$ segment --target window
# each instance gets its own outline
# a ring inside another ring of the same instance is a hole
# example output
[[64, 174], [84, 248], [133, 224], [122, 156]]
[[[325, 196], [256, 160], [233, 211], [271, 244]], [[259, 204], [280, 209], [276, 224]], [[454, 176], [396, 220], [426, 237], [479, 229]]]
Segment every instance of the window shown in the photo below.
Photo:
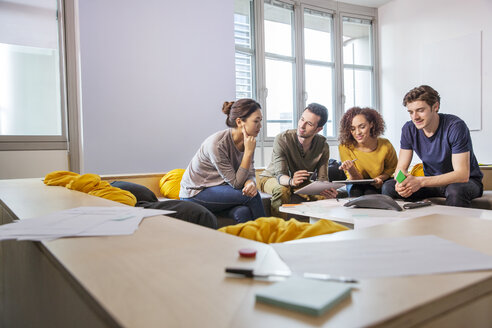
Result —
[[[237, 98], [249, 96], [256, 98], [262, 105], [265, 122], [262, 135], [262, 145], [271, 145], [274, 137], [280, 132], [297, 126], [297, 121], [307, 104], [314, 102], [327, 106], [329, 113], [328, 121], [321, 133], [336, 145], [339, 121], [345, 110], [354, 106], [372, 107], [377, 109], [375, 41], [373, 20], [377, 13], [376, 9], [349, 5], [340, 2], [321, 4], [318, 0], [314, 6], [311, 0], [292, 1], [286, 0], [236, 0], [235, 20], [236, 44], [236, 94]], [[252, 37], [255, 31], [257, 36], [256, 40]], [[241, 31], [240, 22], [245, 25]]]
[[4, 72], [0, 76], [0, 131], [0, 135], [62, 135], [59, 72], [59, 61], [57, 49], [23, 46], [0, 43], [0, 71]]
[[333, 19], [331, 14], [324, 12], [308, 9], [304, 9], [304, 53], [305, 63], [304, 67], [305, 93], [305, 100], [306, 104], [315, 102], [325, 105], [329, 111], [328, 120], [322, 133], [326, 136], [334, 136], [335, 134], [333, 121], [335, 104], [333, 95], [335, 72], [335, 68], [333, 44]]
[[253, 4], [252, 0], [235, 0], [234, 28], [235, 44], [236, 51], [235, 54], [236, 80], [236, 99], [247, 98], [256, 98], [254, 78], [255, 66], [254, 62], [255, 56], [254, 48], [253, 17]]
[[268, 3], [265, 0], [264, 15], [265, 64], [265, 77], [268, 93], [266, 99], [266, 136], [272, 138], [282, 131], [293, 127], [293, 121], [295, 105], [295, 64], [296, 60], [294, 46], [294, 13], [293, 6], [276, 1], [272, 1]]
[[344, 88], [345, 102], [344, 109], [347, 110], [352, 107], [357, 106], [362, 107], [373, 106], [373, 62], [372, 49], [373, 45], [372, 38], [372, 25], [370, 20], [360, 19], [347, 17], [343, 17], [343, 46]]
[[62, 68], [60, 57], [59, 28], [58, 14], [59, 10], [57, 0], [43, 2], [37, 6], [31, 4], [27, 5], [20, 1], [12, 1], [11, 5], [4, 8], [0, 14], [0, 85], [0, 149], [11, 150], [34, 149], [67, 149], [67, 137], [65, 119], [65, 111]]

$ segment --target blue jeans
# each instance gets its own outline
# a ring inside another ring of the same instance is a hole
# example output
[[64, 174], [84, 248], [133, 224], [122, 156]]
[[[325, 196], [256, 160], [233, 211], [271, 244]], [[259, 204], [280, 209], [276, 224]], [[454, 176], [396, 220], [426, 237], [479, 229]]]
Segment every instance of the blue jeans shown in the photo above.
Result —
[[242, 190], [236, 189], [226, 184], [203, 189], [203, 190], [193, 197], [189, 198], [182, 198], [182, 200], [195, 202], [205, 207], [214, 213], [217, 213], [227, 211], [228, 216], [232, 217], [236, 222], [240, 223], [255, 219], [259, 217], [264, 217], [265, 213], [260, 194], [258, 193], [253, 197], [249, 197], [242, 194]]
[[[403, 199], [413, 201], [420, 200], [432, 197], [446, 197], [446, 206], [470, 207], [472, 199], [483, 196], [483, 185], [480, 180], [470, 179], [467, 183], [455, 183], [440, 187], [425, 187], [420, 189], [409, 197]], [[393, 198], [402, 198], [395, 190], [396, 181], [393, 179], [389, 179], [383, 184], [382, 193]]]
[[346, 187], [349, 197], [358, 197], [363, 195], [374, 194], [379, 194], [381, 193], [381, 189], [377, 189], [377, 188], [371, 185], [367, 184], [347, 184]]

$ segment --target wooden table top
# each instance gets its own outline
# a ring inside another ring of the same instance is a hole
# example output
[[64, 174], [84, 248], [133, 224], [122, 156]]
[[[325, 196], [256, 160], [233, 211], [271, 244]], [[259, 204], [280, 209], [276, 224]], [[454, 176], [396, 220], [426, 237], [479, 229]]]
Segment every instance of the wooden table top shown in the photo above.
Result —
[[[318, 326], [341, 327], [378, 326], [408, 326], [419, 323], [492, 292], [492, 271], [361, 280], [351, 297], [320, 317], [313, 317], [255, 302], [254, 292], [269, 283], [245, 279], [227, 278], [224, 273], [225, 266], [253, 265], [261, 261], [274, 261], [266, 255], [249, 262], [238, 257], [237, 249], [254, 246], [261, 254], [268, 254], [269, 246], [164, 216], [145, 218], [134, 235], [124, 236], [67, 238], [41, 243], [47, 254], [74, 280], [74, 287], [89, 295], [110, 316], [123, 327], [307, 327]], [[490, 241], [491, 221], [468, 217], [432, 215], [355, 231], [345, 231], [328, 236], [332, 240], [432, 234], [492, 255], [492, 245]], [[21, 179], [17, 180], [0, 180], [0, 201], [21, 219], [79, 206], [117, 206], [113, 202], [61, 187], [47, 187], [38, 179]]]
[[[472, 217], [490, 220], [492, 221], [492, 210], [470, 208], [456, 207], [433, 204], [429, 206], [412, 209], [404, 209], [401, 211], [382, 209], [347, 207], [342, 205], [354, 198], [338, 199], [329, 199], [310, 202], [293, 206], [286, 206], [280, 207], [280, 211], [291, 214], [306, 216], [311, 218], [310, 222], [313, 223], [320, 219], [330, 219], [342, 223], [346, 223], [353, 226], [357, 219], [361, 219], [369, 221], [376, 221], [387, 218], [388, 221], [420, 217], [435, 214], [450, 215], [468, 217]], [[397, 199], [397, 203], [402, 207], [405, 202]]]

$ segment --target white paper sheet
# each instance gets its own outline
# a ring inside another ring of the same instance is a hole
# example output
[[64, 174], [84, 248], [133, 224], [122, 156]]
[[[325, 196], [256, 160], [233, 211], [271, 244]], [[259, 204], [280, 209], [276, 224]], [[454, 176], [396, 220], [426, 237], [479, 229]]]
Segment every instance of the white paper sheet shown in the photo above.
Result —
[[418, 275], [480, 270], [492, 270], [492, 256], [487, 255], [436, 236], [428, 235], [426, 236], [416, 236], [392, 238], [380, 238], [288, 244], [271, 244], [294, 273], [302, 274], [306, 272], [319, 273], [355, 278], [374, 278], [396, 276]]
[[128, 207], [80, 207], [67, 210], [55, 212], [43, 216], [16, 221], [12, 223], [0, 226], [0, 240], [12, 239], [25, 240], [50, 240], [63, 237], [72, 236], [91, 236], [131, 234], [137, 229], [139, 224], [144, 217], [174, 213], [174, 211]]

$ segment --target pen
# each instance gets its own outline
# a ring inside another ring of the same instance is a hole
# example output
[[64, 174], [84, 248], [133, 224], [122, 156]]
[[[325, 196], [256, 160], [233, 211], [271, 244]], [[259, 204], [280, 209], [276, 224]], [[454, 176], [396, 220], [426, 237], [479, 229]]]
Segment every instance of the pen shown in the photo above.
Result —
[[357, 158], [356, 158], [350, 161], [354, 162], [357, 161]]
[[[227, 267], [224, 272], [228, 273], [233, 274], [241, 276], [245, 278], [266, 278], [274, 276], [281, 277], [285, 278], [290, 276], [290, 272], [282, 271], [274, 271], [269, 273], [257, 274], [253, 269], [247, 268], [231, 268]], [[355, 279], [342, 276], [332, 276], [328, 274], [316, 273], [304, 273], [303, 278], [333, 281], [347, 283], [357, 283], [359, 282]]]
[[328, 274], [316, 273], [305, 273], [303, 274], [304, 278], [315, 279], [323, 280], [340, 282], [347, 283], [357, 283], [359, 282], [355, 279], [351, 278], [342, 276], [332, 276]]
[[254, 269], [248, 268], [234, 268], [226, 267], [224, 272], [231, 274], [244, 278], [250, 278], [262, 280], [269, 280], [273, 281], [277, 280], [282, 280], [287, 278], [292, 274], [288, 271], [284, 271], [276, 270], [270, 272], [264, 273], [257, 273]]

